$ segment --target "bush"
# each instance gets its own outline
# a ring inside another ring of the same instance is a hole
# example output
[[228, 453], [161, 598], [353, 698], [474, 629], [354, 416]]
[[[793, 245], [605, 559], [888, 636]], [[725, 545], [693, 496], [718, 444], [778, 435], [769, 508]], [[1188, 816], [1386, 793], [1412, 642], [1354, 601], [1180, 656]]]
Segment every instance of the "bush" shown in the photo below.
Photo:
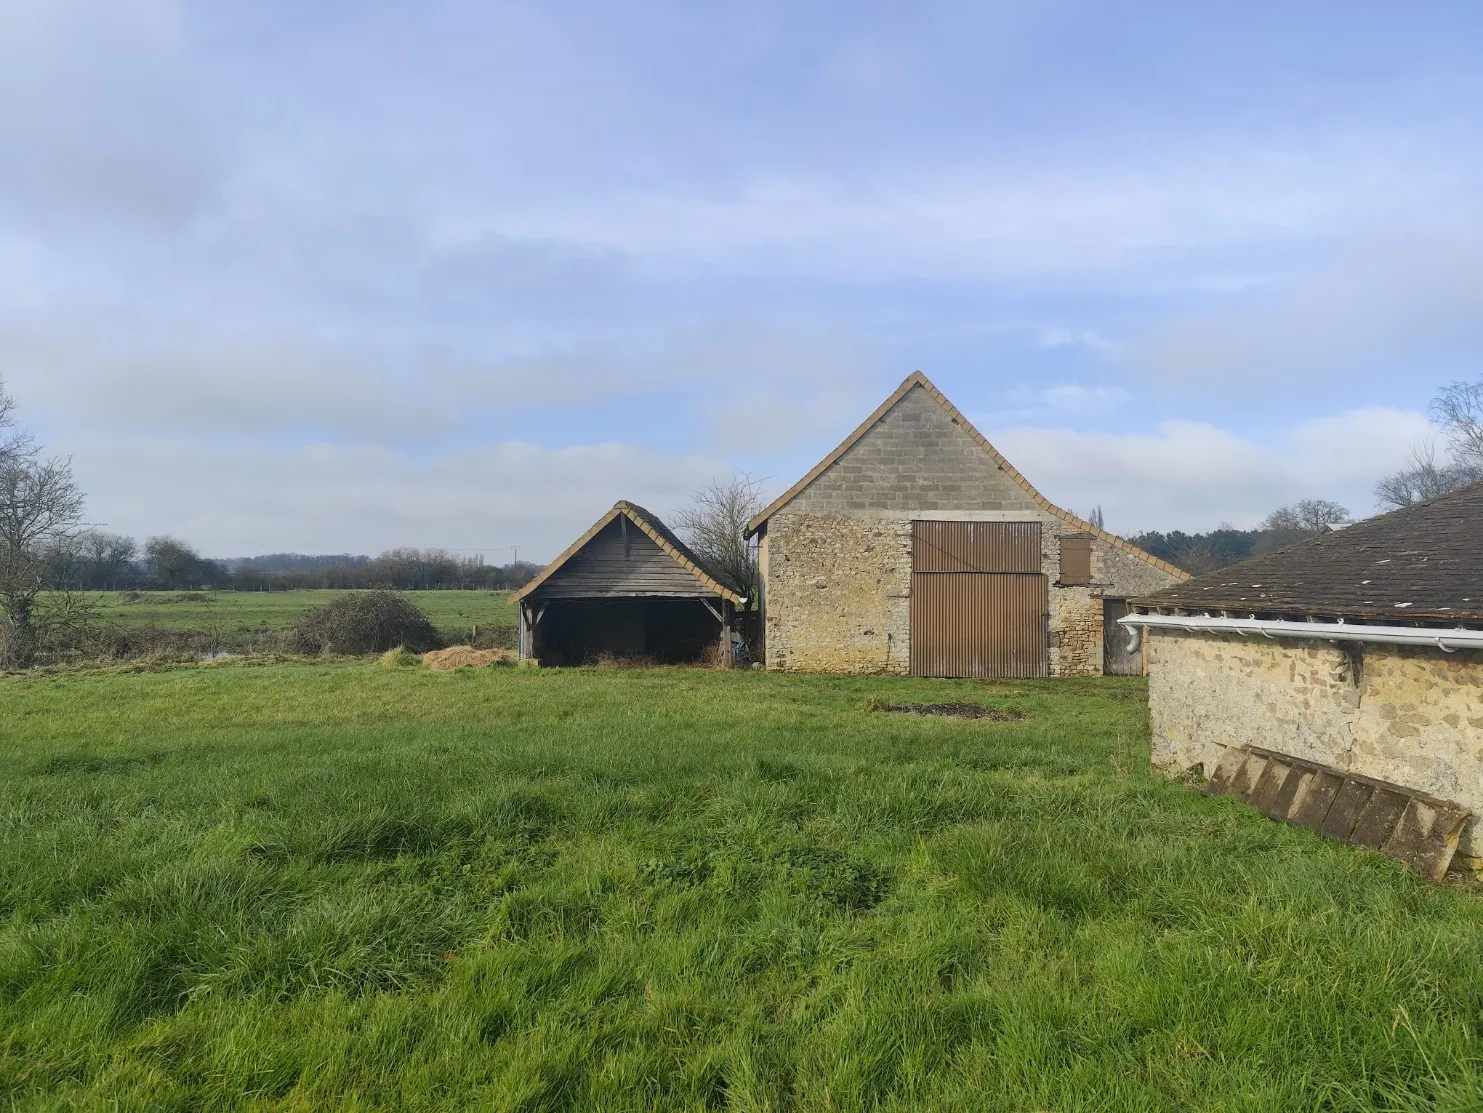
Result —
[[443, 640], [424, 613], [405, 597], [391, 591], [369, 591], [347, 594], [320, 609], [304, 614], [287, 637], [288, 645], [292, 651], [311, 654], [328, 653], [359, 655], [384, 652], [399, 647], [418, 653], [442, 647]]

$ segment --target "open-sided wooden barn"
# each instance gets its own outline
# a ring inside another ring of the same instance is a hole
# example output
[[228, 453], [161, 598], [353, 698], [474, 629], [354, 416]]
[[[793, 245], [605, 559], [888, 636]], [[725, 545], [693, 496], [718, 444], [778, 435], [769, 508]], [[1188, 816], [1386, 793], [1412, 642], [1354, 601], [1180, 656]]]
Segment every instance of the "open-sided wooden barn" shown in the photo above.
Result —
[[548, 664], [578, 664], [608, 655], [623, 658], [643, 657], [673, 664], [716, 659], [729, 664], [737, 609], [745, 597], [676, 537], [656, 516], [631, 502], [620, 501], [511, 599], [519, 605], [520, 658]]

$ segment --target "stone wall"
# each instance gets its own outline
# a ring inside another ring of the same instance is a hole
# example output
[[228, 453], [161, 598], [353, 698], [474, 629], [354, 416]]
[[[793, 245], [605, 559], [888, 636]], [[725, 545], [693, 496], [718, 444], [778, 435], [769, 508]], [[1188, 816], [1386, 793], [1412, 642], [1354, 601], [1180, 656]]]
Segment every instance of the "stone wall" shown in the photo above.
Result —
[[761, 556], [765, 570], [765, 647], [767, 668], [848, 673], [906, 673], [909, 669], [909, 597], [911, 561], [909, 520], [871, 519], [845, 515], [784, 514], [770, 521]]
[[1051, 629], [1050, 671], [1053, 676], [1095, 676], [1103, 673], [1103, 596], [1093, 587], [1076, 587], [1058, 588], [1051, 586]]
[[[1429, 793], [1483, 814], [1483, 653], [1372, 646], [1341, 648], [1329, 644], [1168, 631], [1147, 631], [1154, 764], [1175, 774], [1200, 764], [1208, 776], [1226, 746], [1253, 745]], [[1483, 831], [1470, 819], [1459, 851], [1473, 869], [1483, 868]]]

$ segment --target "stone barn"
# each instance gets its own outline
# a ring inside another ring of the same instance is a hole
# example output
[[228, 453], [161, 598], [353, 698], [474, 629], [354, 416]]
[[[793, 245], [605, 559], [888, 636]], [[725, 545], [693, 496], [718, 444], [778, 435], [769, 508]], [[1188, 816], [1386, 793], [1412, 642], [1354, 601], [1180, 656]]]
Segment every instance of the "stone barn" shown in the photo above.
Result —
[[519, 650], [521, 659], [554, 665], [579, 664], [605, 656], [649, 659], [668, 663], [731, 662], [736, 607], [746, 602], [739, 590], [710, 569], [655, 516], [632, 502], [620, 501], [525, 587], [510, 596], [519, 607]]
[[1123, 620], [1147, 645], [1154, 764], [1174, 774], [1209, 778], [1209, 791], [1246, 799], [1274, 818], [1307, 826], [1342, 841], [1382, 850], [1440, 878], [1457, 850], [1459, 866], [1483, 871], [1483, 839], [1475, 818], [1483, 811], [1483, 483], [1443, 497], [1386, 514], [1135, 600], [1135, 612]]
[[1052, 504], [984, 438], [921, 372], [913, 374], [833, 452], [748, 524], [758, 541], [764, 659], [768, 669], [848, 673], [890, 673], [926, 676], [1079, 676], [1142, 672], [1142, 657], [1125, 652], [1125, 638], [1104, 639], [1103, 631], [1128, 611], [1127, 600], [1187, 579], [1186, 573]]

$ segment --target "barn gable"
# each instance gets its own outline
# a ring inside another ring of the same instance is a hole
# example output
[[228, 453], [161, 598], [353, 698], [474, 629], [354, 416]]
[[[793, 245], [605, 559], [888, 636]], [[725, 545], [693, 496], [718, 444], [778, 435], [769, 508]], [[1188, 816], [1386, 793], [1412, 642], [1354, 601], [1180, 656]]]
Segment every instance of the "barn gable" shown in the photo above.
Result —
[[527, 585], [511, 595], [512, 603], [527, 599], [586, 598], [641, 596], [686, 598], [719, 597], [738, 604], [743, 597], [702, 566], [699, 558], [678, 540], [658, 518], [634, 504], [622, 500]]
[[693, 662], [711, 656], [729, 664], [732, 656], [735, 609], [744, 597], [710, 570], [658, 518], [634, 504], [621, 500], [526, 586], [509, 597], [520, 607], [520, 658], [555, 664], [578, 664], [607, 657]]
[[994, 510], [1035, 510], [1034, 499], [922, 385], [915, 384], [792, 499], [791, 511], [799, 513]]
[[1084, 533], [1164, 574], [1183, 581], [1189, 574], [1052, 503], [1025, 478], [919, 370], [908, 376], [891, 396], [820, 463], [747, 524], [749, 532], [756, 533], [778, 512], [839, 514], [1025, 511], [1050, 514], [1064, 527]]

